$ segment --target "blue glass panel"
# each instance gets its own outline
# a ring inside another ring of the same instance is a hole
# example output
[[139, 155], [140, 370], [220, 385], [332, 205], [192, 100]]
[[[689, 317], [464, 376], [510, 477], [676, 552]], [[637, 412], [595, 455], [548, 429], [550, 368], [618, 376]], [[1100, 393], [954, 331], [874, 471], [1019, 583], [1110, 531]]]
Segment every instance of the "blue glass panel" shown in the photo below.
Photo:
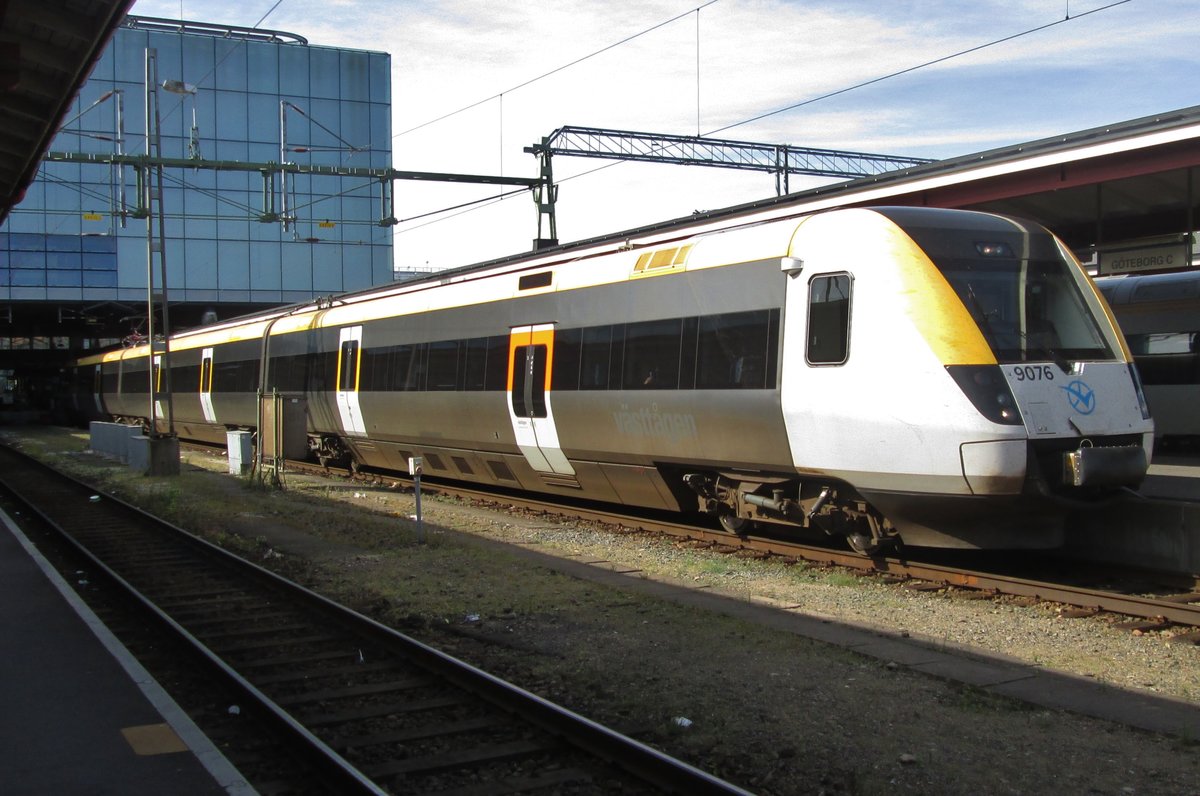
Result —
[[371, 102], [390, 104], [391, 100], [390, 75], [391, 66], [389, 54], [373, 53], [370, 56], [370, 97]]
[[249, 91], [275, 94], [279, 94], [279, 45], [253, 42], [245, 43], [247, 59], [247, 87]]
[[284, 94], [307, 98], [309, 94], [309, 49], [303, 46], [281, 45], [278, 50], [279, 60], [280, 90]]
[[198, 217], [212, 217], [218, 212], [217, 194], [199, 190], [190, 190], [185, 193], [184, 200], [187, 216], [189, 221]]
[[186, 268], [184, 285], [189, 289], [215, 289], [217, 282], [217, 245], [215, 240], [203, 240], [189, 239], [184, 241], [185, 264]]
[[[81, 164], [75, 163], [53, 162], [43, 162], [38, 178], [44, 178], [51, 182], [60, 181], [72, 185], [81, 182]], [[99, 171], [100, 167], [89, 167], [89, 176], [94, 178]], [[74, 151], [73, 141], [69, 146], [69, 151]], [[52, 150], [58, 148], [52, 145]]]
[[303, 291], [310, 294], [312, 290], [313, 271], [312, 267], [314, 246], [301, 241], [293, 241], [289, 240], [282, 243], [282, 256], [283, 290], [288, 291]]
[[360, 51], [341, 51], [340, 56], [340, 97], [344, 100], [368, 100], [370, 96], [370, 62], [368, 53]]
[[371, 246], [374, 284], [385, 284], [394, 280], [394, 267], [391, 244], [384, 246]]
[[5, 249], [0, 249], [0, 268], [8, 269], [9, 264], [9, 252]]
[[[234, 160], [243, 161], [247, 160], [248, 144], [243, 140], [220, 140], [216, 142], [216, 158], [220, 160]], [[237, 172], [243, 181], [248, 178], [246, 172]]]
[[117, 237], [106, 235], [101, 236], [97, 235], [81, 237], [81, 247], [84, 252], [107, 252], [115, 254], [117, 250]]
[[[157, 49], [157, 78], [160, 83], [165, 80], [181, 80], [183, 75], [182, 43], [183, 37], [178, 34], [151, 32], [149, 36], [148, 46]], [[142, 74], [144, 76], [144, 67]]]
[[47, 223], [48, 231], [59, 233], [78, 239], [85, 226], [90, 229], [95, 230], [105, 229], [110, 223], [109, 214], [106, 207], [104, 212], [100, 213], [100, 220], [83, 220], [82, 215], [69, 209], [63, 213], [55, 213], [47, 217]]
[[68, 252], [76, 252], [80, 251], [81, 245], [79, 236], [72, 236], [55, 234], [45, 235], [45, 248], [47, 251]]
[[[256, 162], [279, 162], [280, 158], [278, 142], [278, 131], [276, 128], [274, 142], [270, 143], [249, 143], [249, 160]], [[261, 189], [262, 179], [260, 175], [255, 175], [252, 183]], [[255, 135], [252, 129], [251, 136]]]
[[[115, 32], [109, 49], [112, 53], [116, 80], [142, 83], [144, 76], [145, 58], [148, 36], [145, 31], [138, 31], [119, 27]], [[127, 110], [131, 102], [126, 102]], [[127, 99], [131, 96], [127, 94]]]
[[260, 142], [271, 142], [275, 144], [271, 154], [264, 160], [279, 161], [278, 144], [280, 132], [279, 111], [279, 101], [277, 96], [262, 94], [249, 94], [248, 121], [248, 136], [251, 141]]
[[82, 267], [86, 270], [108, 270], [115, 271], [117, 267], [117, 258], [115, 252], [85, 252], [81, 255]]
[[[7, 228], [14, 233], [26, 233], [40, 235], [45, 233], [45, 214], [31, 210], [41, 205], [38, 201], [33, 202], [29, 201], [29, 194], [34, 192], [34, 188], [40, 188], [41, 184], [35, 181], [26, 195], [26, 199], [22, 205], [10, 212], [7, 222]], [[36, 193], [41, 194], [40, 190]]]
[[45, 251], [45, 236], [40, 234], [19, 233], [14, 231], [10, 236], [9, 244], [12, 251]]
[[0, 268], [0, 286], [4, 286], [7, 287], [10, 283], [10, 271], [6, 268]]
[[249, 288], [249, 242], [234, 240], [219, 240], [218, 245], [218, 289], [223, 290], [243, 290]]
[[160, 80], [177, 79], [199, 87], [203, 78], [208, 78], [203, 87], [209, 87], [211, 83], [211, 74], [215, 66], [214, 51], [214, 41], [218, 47], [229, 42], [214, 39], [207, 36], [182, 36], [182, 68], [179, 75], [160, 74]]
[[252, 242], [250, 246], [250, 266], [251, 288], [255, 290], [280, 290], [282, 286], [281, 255], [281, 248], [279, 243], [262, 242]]
[[115, 271], [83, 271], [83, 287], [117, 287], [117, 275]]
[[14, 250], [10, 252], [10, 267], [15, 268], [30, 268], [45, 269], [46, 256], [45, 252], [37, 251], [26, 251]]
[[[233, 140], [245, 142], [248, 136], [247, 95], [241, 92], [219, 91], [216, 98], [216, 135], [219, 142]], [[221, 159], [225, 158], [219, 155]]]
[[371, 279], [372, 269], [369, 248], [365, 247], [346, 247], [344, 251], [343, 262], [344, 290], [355, 290], [370, 287], [372, 283]]
[[79, 287], [81, 284], [81, 271], [77, 270], [55, 270], [47, 272], [47, 285], [53, 287]]
[[[353, 145], [359, 147], [369, 147], [378, 145], [378, 142], [372, 140], [370, 104], [355, 102], [342, 102], [341, 107], [341, 137]], [[367, 165], [364, 163], [356, 165]]]
[[36, 287], [45, 285], [46, 274], [46, 270], [25, 270], [11, 269], [11, 286]]
[[230, 89], [245, 92], [247, 84], [247, 43], [227, 40], [218, 40], [216, 44], [217, 59], [215, 87], [222, 89]]
[[342, 247], [330, 244], [313, 244], [313, 289], [319, 292], [339, 292], [343, 290], [343, 282], [341, 256]]
[[198, 219], [190, 215], [185, 221], [185, 228], [186, 238], [191, 239], [215, 239], [217, 236], [217, 221], [209, 219]]
[[46, 258], [46, 267], [50, 269], [69, 269], [78, 271], [82, 266], [81, 254], [77, 252], [47, 252], [45, 256]]
[[310, 92], [313, 97], [332, 98], [337, 98], [340, 90], [339, 67], [339, 54], [337, 50], [318, 47], [309, 47], [310, 61], [310, 80], [311, 88]]

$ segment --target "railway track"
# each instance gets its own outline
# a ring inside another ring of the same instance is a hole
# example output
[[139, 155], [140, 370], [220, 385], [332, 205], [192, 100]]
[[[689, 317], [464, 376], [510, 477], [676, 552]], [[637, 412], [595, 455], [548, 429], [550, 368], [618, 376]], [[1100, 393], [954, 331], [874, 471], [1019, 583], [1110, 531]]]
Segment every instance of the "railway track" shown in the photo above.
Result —
[[0, 482], [36, 516], [59, 533], [113, 583], [118, 584], [222, 681], [220, 688], [238, 694], [241, 709], [269, 725], [321, 783], [315, 792], [482, 794], [521, 793], [745, 793], [740, 789], [434, 650], [113, 498], [8, 448], [0, 446]]
[[[825, 546], [753, 535], [740, 536], [688, 523], [653, 518], [592, 506], [569, 505], [525, 495], [501, 494], [455, 483], [435, 482], [433, 489], [456, 497], [500, 504], [534, 512], [542, 512], [683, 538], [731, 551], [743, 551], [834, 566], [896, 578], [915, 588], [949, 588], [1028, 598], [1065, 605], [1074, 616], [1106, 612], [1131, 618], [1125, 625], [1132, 630], [1156, 629], [1175, 625], [1200, 629], [1200, 577], [1183, 573], [1128, 570], [1069, 562], [1076, 571], [1051, 581], [1002, 572], [981, 570], [902, 557], [870, 557]], [[395, 483], [412, 487], [410, 479], [381, 473], [340, 471], [303, 462], [288, 462], [288, 467], [306, 472], [338, 475], [376, 483]], [[1200, 630], [1188, 634], [1187, 639], [1200, 644]], [[1097, 581], [1114, 585], [1097, 586]]]

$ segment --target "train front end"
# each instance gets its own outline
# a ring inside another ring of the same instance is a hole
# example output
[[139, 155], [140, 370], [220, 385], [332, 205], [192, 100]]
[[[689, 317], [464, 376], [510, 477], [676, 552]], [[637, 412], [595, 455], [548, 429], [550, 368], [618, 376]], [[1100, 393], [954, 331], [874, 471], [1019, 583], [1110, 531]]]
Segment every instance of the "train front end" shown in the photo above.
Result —
[[[1153, 426], [1131, 354], [1105, 302], [1078, 261], [1056, 237], [1035, 223], [984, 213], [900, 207], [852, 211], [860, 242], [885, 253], [890, 266], [856, 280], [852, 348], [838, 386], [844, 395], [834, 411], [862, 417], [870, 413], [866, 404], [850, 409], [866, 393], [874, 403], [876, 419], [858, 424], [859, 434], [841, 439], [855, 453], [842, 457], [844, 476], [909, 545], [988, 548], [1054, 547], [1063, 543], [1065, 515], [1076, 508], [1099, 505], [1141, 484], [1151, 455]], [[865, 367], [847, 368], [857, 357]], [[812, 265], [821, 266], [820, 246]]]

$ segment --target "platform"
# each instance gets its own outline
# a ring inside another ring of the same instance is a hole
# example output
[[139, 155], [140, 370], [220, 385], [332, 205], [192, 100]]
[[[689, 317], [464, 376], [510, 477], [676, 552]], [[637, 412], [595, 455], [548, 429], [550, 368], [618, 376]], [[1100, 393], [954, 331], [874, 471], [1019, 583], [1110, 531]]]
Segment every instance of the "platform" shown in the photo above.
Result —
[[159, 796], [176, 793], [248, 796], [255, 791], [90, 610], [13, 523], [12, 518], [0, 511], [0, 680], [0, 789], [6, 796], [79, 793]]

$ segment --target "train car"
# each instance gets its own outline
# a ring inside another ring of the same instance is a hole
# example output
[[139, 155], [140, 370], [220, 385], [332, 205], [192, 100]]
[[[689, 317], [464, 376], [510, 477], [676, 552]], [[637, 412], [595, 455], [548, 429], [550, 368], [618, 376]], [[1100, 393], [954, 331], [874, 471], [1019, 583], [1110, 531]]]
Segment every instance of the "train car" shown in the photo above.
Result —
[[1143, 382], [1146, 398], [1155, 422], [1156, 434], [1165, 445], [1200, 443], [1200, 413], [1196, 410], [1200, 401], [1200, 272], [1179, 272], [1134, 276], [1102, 277], [1095, 281], [1108, 300], [1131, 349]]
[[[423, 456], [427, 474], [631, 505], [714, 514], [733, 533], [755, 522], [823, 530], [868, 553], [893, 543], [976, 548], [1057, 547], [1066, 510], [1138, 485], [1146, 471], [1153, 430], [1130, 355], [1105, 302], [1069, 251], [1042, 227], [995, 215], [924, 208], [870, 208], [676, 228], [535, 254], [185, 332], [170, 340], [173, 417], [180, 436], [218, 440], [228, 428], [257, 428], [264, 395], [305, 406], [307, 439], [314, 455], [402, 471], [410, 456]], [[161, 389], [163, 373], [144, 347], [83, 360], [109, 414], [130, 418], [149, 415], [148, 385]]]

